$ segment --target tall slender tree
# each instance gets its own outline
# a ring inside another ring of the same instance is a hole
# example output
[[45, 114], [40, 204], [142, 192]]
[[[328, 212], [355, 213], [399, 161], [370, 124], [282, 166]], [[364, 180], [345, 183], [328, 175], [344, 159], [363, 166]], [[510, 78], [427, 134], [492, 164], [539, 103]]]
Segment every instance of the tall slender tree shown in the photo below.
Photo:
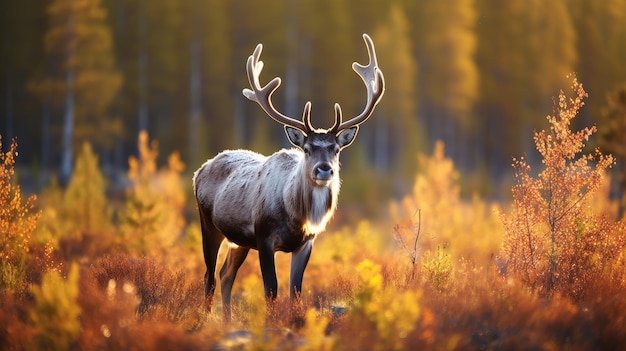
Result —
[[479, 123], [476, 141], [479, 146], [479, 152], [491, 166], [491, 177], [500, 177], [505, 168], [500, 165], [508, 165], [510, 156], [528, 151], [532, 162], [536, 161], [531, 143], [526, 138], [541, 122], [540, 116], [545, 115], [550, 109], [550, 105], [544, 96], [553, 96], [560, 86], [568, 85], [568, 74], [573, 72], [577, 54], [574, 50], [575, 35], [570, 17], [564, 0], [558, 0], [547, 3], [540, 1], [514, 1], [504, 2], [493, 0], [478, 0], [477, 7], [481, 15], [477, 30], [480, 39], [477, 54], [477, 63], [481, 73], [480, 90], [480, 99], [478, 105]]
[[[435, 138], [444, 140], [454, 159], [465, 160], [464, 153], [467, 148], [461, 146], [461, 139], [466, 133], [478, 94], [478, 70], [475, 62], [476, 42], [475, 26], [476, 16], [474, 0], [451, 0], [439, 1], [430, 0], [415, 4], [410, 4], [408, 8], [416, 24], [411, 30], [416, 42], [414, 46], [417, 61], [420, 68], [419, 85], [420, 95], [418, 96], [420, 113], [430, 134]], [[468, 165], [459, 163], [462, 169]]]
[[60, 174], [62, 182], [68, 182], [72, 170], [73, 150], [77, 142], [89, 140], [102, 148], [111, 142], [111, 135], [117, 132], [117, 125], [111, 121], [107, 111], [122, 82], [122, 77], [116, 70], [113, 58], [111, 33], [105, 21], [107, 12], [100, 6], [100, 0], [54, 0], [47, 6], [47, 15], [49, 27], [44, 40], [46, 58], [51, 64], [51, 69], [38, 84], [38, 89], [47, 101], [52, 100], [54, 104], [62, 108], [62, 152]]
[[607, 96], [607, 103], [601, 114], [598, 130], [599, 136], [598, 144], [603, 151], [611, 153], [616, 161], [616, 166], [612, 173], [616, 174], [618, 187], [617, 191], [618, 199], [618, 218], [623, 218], [626, 212], [626, 85]]
[[409, 38], [409, 22], [400, 4], [395, 4], [391, 7], [386, 23], [380, 25], [374, 35], [378, 51], [378, 55], [381, 67], [388, 81], [386, 88], [385, 99], [381, 106], [381, 111], [378, 116], [374, 116], [372, 122], [375, 126], [374, 139], [372, 150], [375, 156], [374, 164], [381, 172], [394, 172], [396, 180], [410, 181], [414, 174], [419, 143], [423, 141], [423, 133], [418, 126], [416, 101], [417, 91], [416, 83], [418, 67], [412, 57], [412, 44]]
[[603, 2], [567, 0], [566, 3], [570, 11], [576, 34], [576, 50], [579, 54], [576, 68], [577, 76], [584, 82], [590, 94], [587, 108], [581, 112], [581, 124], [588, 125], [597, 121], [605, 104], [605, 97], [626, 81], [626, 65], [624, 65], [624, 57], [626, 57], [626, 47], [623, 43], [626, 39], [626, 0], [612, 0]]

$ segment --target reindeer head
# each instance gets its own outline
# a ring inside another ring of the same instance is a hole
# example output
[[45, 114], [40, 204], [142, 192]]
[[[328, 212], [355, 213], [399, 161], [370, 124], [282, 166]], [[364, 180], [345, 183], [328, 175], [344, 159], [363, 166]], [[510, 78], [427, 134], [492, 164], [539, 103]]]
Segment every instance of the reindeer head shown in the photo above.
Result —
[[247, 60], [247, 73], [251, 89], [243, 89], [243, 94], [249, 99], [257, 102], [271, 118], [284, 125], [285, 131], [290, 142], [304, 152], [305, 166], [308, 178], [316, 186], [327, 186], [338, 172], [339, 164], [339, 152], [354, 141], [359, 129], [359, 125], [367, 120], [373, 112], [375, 106], [380, 100], [384, 92], [384, 77], [377, 64], [377, 60], [373, 43], [368, 34], [363, 35], [369, 55], [369, 64], [364, 66], [354, 61], [352, 68], [361, 78], [367, 87], [367, 101], [364, 110], [357, 116], [343, 123], [340, 104], [335, 104], [335, 123], [330, 129], [317, 129], [312, 126], [310, 118], [311, 106], [310, 101], [305, 104], [302, 120], [298, 120], [284, 115], [275, 109], [271, 100], [272, 95], [281, 84], [281, 79], [277, 76], [262, 88], [259, 82], [259, 76], [263, 66], [263, 62], [259, 60], [262, 50], [262, 44], [258, 44], [253, 53]]

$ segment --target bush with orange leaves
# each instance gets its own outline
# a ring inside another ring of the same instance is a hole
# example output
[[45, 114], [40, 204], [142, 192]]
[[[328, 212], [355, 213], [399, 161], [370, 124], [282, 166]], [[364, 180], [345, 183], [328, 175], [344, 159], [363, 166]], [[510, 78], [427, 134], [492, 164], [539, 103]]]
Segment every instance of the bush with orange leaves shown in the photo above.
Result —
[[550, 294], [556, 292], [578, 299], [584, 298], [590, 280], [609, 271], [625, 245], [624, 224], [594, 213], [590, 205], [590, 197], [602, 184], [606, 170], [615, 162], [612, 156], [603, 154], [597, 149], [587, 155], [583, 151], [585, 144], [596, 131], [595, 126], [575, 132], [571, 130], [571, 122], [584, 104], [583, 99], [588, 96], [582, 85], [574, 78], [572, 86], [575, 97], [570, 97], [561, 91], [552, 116], [547, 117], [551, 129], [536, 132], [534, 136], [535, 145], [542, 157], [543, 168], [535, 178], [531, 173], [531, 167], [524, 158], [513, 160], [516, 184], [513, 188], [513, 208], [511, 214], [503, 218], [505, 229], [504, 253], [508, 269], [529, 286], [541, 293]]
[[33, 210], [36, 197], [32, 195], [23, 201], [20, 186], [16, 183], [14, 178], [15, 172], [14, 167], [17, 154], [17, 141], [13, 139], [9, 150], [5, 153], [1, 151], [2, 144], [0, 135], [0, 290], [7, 288], [13, 290], [22, 290], [25, 286], [26, 263], [31, 235], [37, 224], [39, 213]]

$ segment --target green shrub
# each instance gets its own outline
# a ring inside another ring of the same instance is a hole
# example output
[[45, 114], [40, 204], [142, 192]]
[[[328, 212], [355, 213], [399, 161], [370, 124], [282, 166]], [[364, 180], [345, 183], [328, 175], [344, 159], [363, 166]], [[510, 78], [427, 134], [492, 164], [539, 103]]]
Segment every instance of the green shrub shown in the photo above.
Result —
[[41, 285], [32, 285], [30, 290], [34, 298], [34, 305], [29, 312], [30, 319], [37, 330], [37, 335], [32, 346], [36, 349], [63, 350], [69, 349], [76, 343], [81, 330], [79, 317], [81, 312], [77, 299], [79, 294], [79, 269], [77, 264], [72, 264], [67, 279], [63, 279], [58, 271], [52, 270], [44, 274]]

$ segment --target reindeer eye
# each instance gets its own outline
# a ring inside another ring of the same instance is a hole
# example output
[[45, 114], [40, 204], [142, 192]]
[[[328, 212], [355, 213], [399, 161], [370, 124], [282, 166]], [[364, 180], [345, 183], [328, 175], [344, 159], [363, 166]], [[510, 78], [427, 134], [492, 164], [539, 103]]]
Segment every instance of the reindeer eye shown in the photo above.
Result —
[[306, 156], [307, 154], [307, 156], [310, 155], [310, 147], [307, 146], [309, 145], [305, 146], [304, 146], [303, 150]]

